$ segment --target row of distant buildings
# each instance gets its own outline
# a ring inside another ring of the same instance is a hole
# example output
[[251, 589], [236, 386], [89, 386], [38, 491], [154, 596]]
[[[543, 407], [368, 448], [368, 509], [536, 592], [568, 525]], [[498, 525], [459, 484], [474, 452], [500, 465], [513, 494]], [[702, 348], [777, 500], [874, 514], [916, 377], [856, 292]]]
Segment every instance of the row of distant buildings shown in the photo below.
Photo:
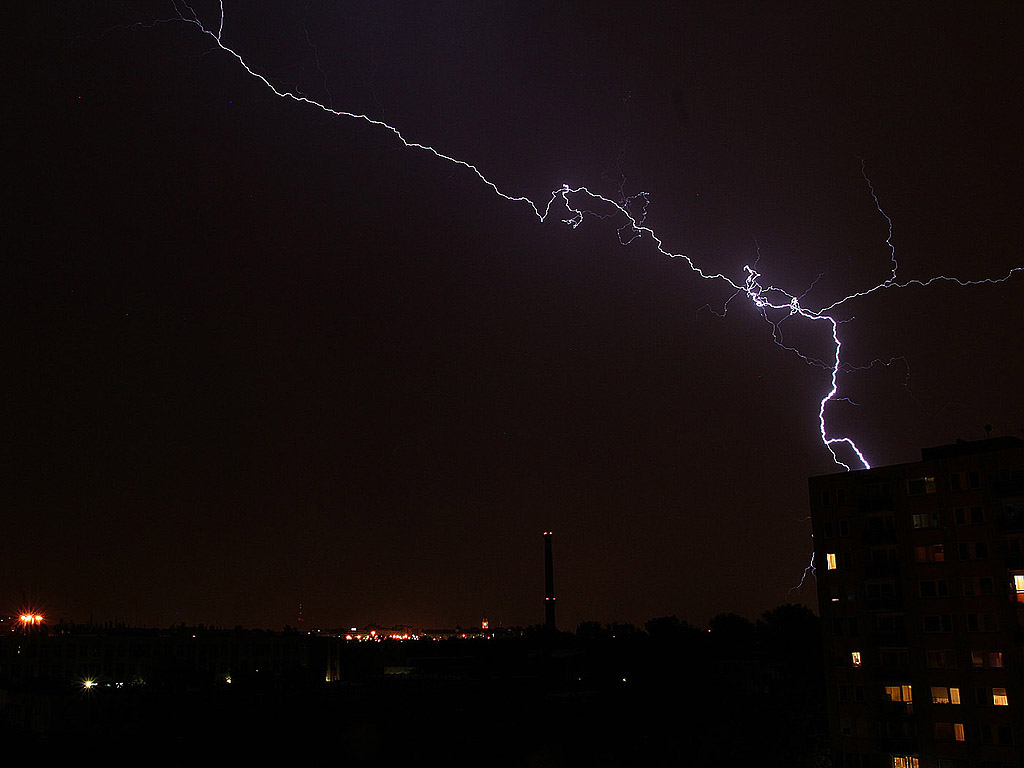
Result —
[[812, 478], [809, 483], [820, 615], [822, 623], [833, 757], [836, 768], [1019, 768], [1024, 765], [1024, 439], [1004, 437], [924, 449], [918, 462]]
[[296, 632], [277, 633], [254, 630], [216, 630], [183, 626], [164, 630], [121, 627], [58, 627], [9, 632], [0, 637], [0, 680], [9, 688], [75, 685], [86, 687], [120, 687], [147, 684], [184, 684], [200, 687], [229, 684], [236, 678], [256, 676], [327, 681], [339, 679], [341, 638]]
[[103, 626], [45, 625], [40, 616], [40, 621], [9, 621], [10, 629], [0, 635], [0, 685], [23, 687], [27, 685], [81, 685], [85, 687], [119, 687], [185, 680], [198, 687], [229, 684], [237, 677], [263, 676], [296, 680], [333, 682], [340, 679], [342, 643], [463, 639], [489, 639], [508, 636], [517, 630], [499, 629], [478, 628], [420, 629], [404, 626], [273, 632], [241, 629], [229, 630], [184, 626], [161, 629]]

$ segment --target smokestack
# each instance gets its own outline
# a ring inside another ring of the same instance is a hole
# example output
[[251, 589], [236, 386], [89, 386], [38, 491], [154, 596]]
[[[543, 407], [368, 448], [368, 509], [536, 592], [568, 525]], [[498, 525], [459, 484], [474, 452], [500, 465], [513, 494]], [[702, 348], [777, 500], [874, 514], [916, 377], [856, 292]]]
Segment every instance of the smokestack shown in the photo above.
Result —
[[550, 632], [556, 631], [555, 618], [555, 602], [553, 568], [552, 541], [552, 532], [544, 532], [545, 554], [545, 629]]

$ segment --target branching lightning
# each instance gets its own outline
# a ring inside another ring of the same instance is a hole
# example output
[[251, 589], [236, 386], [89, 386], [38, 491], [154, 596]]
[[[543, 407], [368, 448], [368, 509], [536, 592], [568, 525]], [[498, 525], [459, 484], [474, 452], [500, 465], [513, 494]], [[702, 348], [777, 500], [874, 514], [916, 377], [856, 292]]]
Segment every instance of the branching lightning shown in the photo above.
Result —
[[[968, 280], [942, 275], [924, 279], [897, 280], [898, 264], [893, 243], [893, 222], [885, 212], [861, 160], [861, 171], [877, 210], [889, 225], [886, 243], [890, 253], [891, 269], [889, 276], [878, 284], [850, 294], [826, 306], [814, 309], [802, 303], [813, 284], [798, 296], [774, 285], [763, 283], [756, 264], [744, 267], [742, 276], [734, 278], [719, 272], [706, 271], [688, 255], [669, 250], [659, 235], [645, 223], [649, 200], [649, 193], [643, 192], [626, 197], [620, 187], [620, 199], [614, 200], [582, 186], [561, 185], [553, 190], [546, 201], [536, 202], [530, 198], [505, 192], [475, 165], [430, 146], [406, 138], [398, 128], [382, 120], [322, 103], [297, 91], [282, 90], [261, 73], [251, 68], [242, 55], [224, 42], [225, 14], [223, 0], [218, 0], [219, 14], [214, 26], [208, 26], [185, 0], [171, 0], [176, 16], [133, 26], [147, 28], [163, 23], [188, 23], [211, 41], [211, 52], [220, 51], [232, 58], [251, 76], [280, 98], [300, 102], [334, 116], [364, 122], [392, 134], [405, 148], [423, 151], [469, 172], [496, 195], [509, 202], [528, 207], [540, 222], [545, 222], [555, 210], [564, 210], [561, 221], [575, 230], [589, 217], [604, 219], [620, 216], [624, 223], [618, 230], [620, 244], [627, 245], [641, 238], [648, 238], [661, 255], [683, 261], [700, 278], [725, 284], [735, 291], [722, 309], [722, 315], [732, 300], [741, 296], [748, 300], [772, 329], [772, 339], [782, 348], [799, 356], [805, 361], [828, 371], [828, 388], [819, 401], [817, 414], [820, 439], [838, 466], [851, 470], [835, 451], [843, 446], [855, 455], [860, 468], [870, 468], [869, 461], [852, 438], [829, 434], [826, 415], [830, 403], [850, 400], [839, 395], [839, 374], [857, 369], [843, 362], [839, 328], [846, 321], [830, 313], [847, 303], [883, 290], [930, 286], [935, 283], [949, 282], [963, 287], [1002, 283], [1023, 272], [1024, 267], [1014, 267], [1001, 277]], [[780, 326], [786, 320], [795, 317], [822, 325], [831, 342], [833, 352], [826, 360], [811, 357], [784, 343]], [[307, 31], [307, 43], [317, 52]], [[813, 560], [804, 573], [813, 572]]]

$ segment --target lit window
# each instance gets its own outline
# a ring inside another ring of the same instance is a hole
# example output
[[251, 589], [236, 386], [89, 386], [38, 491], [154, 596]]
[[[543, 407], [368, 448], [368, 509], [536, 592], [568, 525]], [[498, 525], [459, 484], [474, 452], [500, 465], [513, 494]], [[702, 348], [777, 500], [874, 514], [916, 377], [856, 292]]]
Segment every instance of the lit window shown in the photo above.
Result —
[[892, 755], [892, 768], [919, 768], [919, 762], [917, 757], [906, 755]]
[[1017, 602], [1024, 602], [1024, 573], [1015, 573], [1013, 576], [1013, 585], [1014, 595]]
[[955, 738], [956, 741], [964, 741], [965, 737], [964, 724], [962, 723], [953, 723]]
[[915, 514], [912, 517], [913, 528], [917, 529], [924, 528], [935, 528], [939, 526], [939, 511]]
[[944, 544], [932, 544], [930, 545], [924, 545], [915, 547], [916, 562], [944, 562]]
[[853, 667], [860, 667], [862, 664], [862, 655], [860, 651], [853, 651], [851, 654], [851, 661]]
[[933, 686], [931, 689], [932, 703], [937, 704], [961, 704], [959, 687], [937, 687]]
[[827, 561], [827, 570], [835, 570], [837, 567], [837, 555], [834, 553], [827, 553], [826, 557]]
[[895, 702], [903, 702], [908, 703], [912, 702], [912, 687], [907, 683], [906, 685], [897, 685], [885, 686], [885, 692], [890, 701]]
[[992, 688], [992, 703], [996, 706], [1008, 706], [1008, 698], [1005, 688]]

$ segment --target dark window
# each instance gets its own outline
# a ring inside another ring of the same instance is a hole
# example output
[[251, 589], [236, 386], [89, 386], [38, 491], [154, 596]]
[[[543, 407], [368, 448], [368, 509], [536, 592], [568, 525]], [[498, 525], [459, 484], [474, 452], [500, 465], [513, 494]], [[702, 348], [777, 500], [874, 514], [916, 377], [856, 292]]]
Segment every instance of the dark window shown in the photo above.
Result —
[[873, 600], [882, 599], [892, 599], [895, 595], [895, 583], [890, 581], [888, 582], [882, 582], [870, 583], [865, 586], [866, 597]]
[[976, 471], [967, 471], [955, 472], [950, 474], [950, 489], [954, 491], [969, 489], [975, 489], [980, 487], [980, 472]]
[[937, 723], [934, 724], [935, 741], [943, 741], [947, 742], [956, 741], [965, 741], [965, 735], [963, 723]]
[[959, 545], [959, 554], [961, 560], [980, 560], [988, 558], [988, 543], [983, 541], [981, 542], [961, 542]]
[[934, 494], [936, 491], [935, 477], [923, 477], [921, 478], [908, 479], [907, 483], [908, 495], [919, 495]]
[[952, 632], [952, 616], [947, 614], [941, 615], [925, 615], [923, 618], [923, 627], [925, 632]]
[[905, 649], [883, 649], [880, 653], [880, 659], [882, 666], [890, 666], [905, 665], [909, 664], [909, 651]]
[[959, 507], [954, 509], [954, 520], [957, 525], [980, 524], [984, 522], [984, 515], [982, 506], [973, 506], [969, 508]]
[[875, 615], [874, 619], [876, 631], [890, 632], [903, 630], [904, 626], [904, 618], [902, 614], [884, 613], [880, 613]]
[[926, 663], [929, 668], [951, 669], [956, 667], [955, 655], [955, 651], [951, 650], [935, 650], [926, 652]]
[[940, 598], [948, 596], [948, 584], [945, 579], [922, 581], [919, 584], [921, 597], [928, 598]]

